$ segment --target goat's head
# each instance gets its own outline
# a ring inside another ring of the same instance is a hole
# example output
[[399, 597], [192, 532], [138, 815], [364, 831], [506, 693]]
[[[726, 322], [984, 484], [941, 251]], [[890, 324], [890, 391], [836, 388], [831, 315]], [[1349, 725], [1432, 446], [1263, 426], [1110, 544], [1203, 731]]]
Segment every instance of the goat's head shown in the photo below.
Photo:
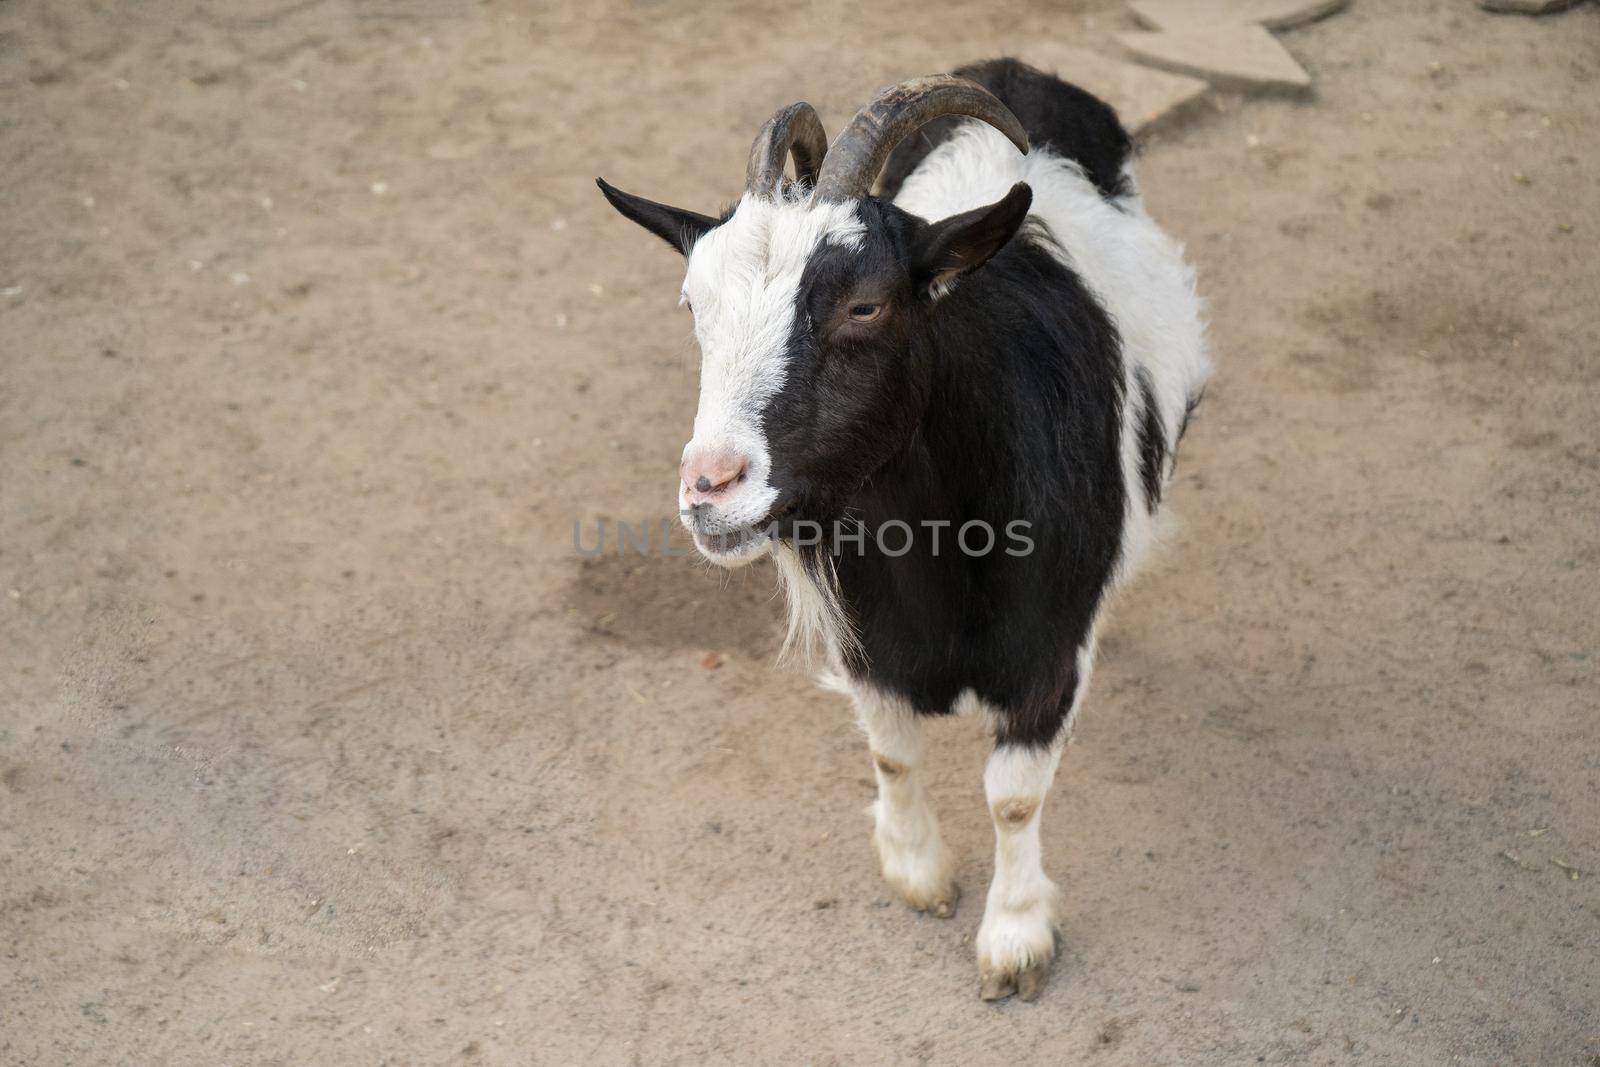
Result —
[[[752, 144], [745, 193], [721, 219], [635, 197], [599, 181], [602, 192], [619, 212], [676, 247], [688, 260], [681, 302], [691, 309], [703, 359], [699, 408], [680, 469], [679, 509], [702, 554], [723, 566], [738, 566], [765, 553], [773, 530], [781, 537], [800, 518], [826, 523], [848, 497], [909, 442], [926, 406], [930, 369], [912, 359], [912, 337], [936, 327], [936, 303], [965, 273], [978, 269], [1012, 237], [1027, 215], [1032, 192], [1022, 183], [997, 203], [930, 224], [869, 193], [896, 144], [939, 115], [963, 115], [985, 120], [1027, 152], [1026, 134], [1009, 110], [979, 85], [954, 76], [934, 76], [893, 86], [864, 107], [830, 147], [815, 111], [804, 102], [779, 110]], [[783, 173], [790, 155], [797, 175], [791, 182]]]

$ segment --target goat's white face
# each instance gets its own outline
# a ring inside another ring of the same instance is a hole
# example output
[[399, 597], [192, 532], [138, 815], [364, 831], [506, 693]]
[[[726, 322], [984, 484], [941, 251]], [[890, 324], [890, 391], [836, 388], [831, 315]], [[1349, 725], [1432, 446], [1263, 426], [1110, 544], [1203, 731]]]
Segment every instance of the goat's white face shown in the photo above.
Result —
[[853, 203], [814, 203], [744, 196], [729, 219], [697, 240], [690, 251], [682, 298], [694, 314], [696, 336], [702, 352], [700, 396], [692, 440], [684, 448], [679, 491], [680, 515], [704, 557], [729, 568], [745, 564], [767, 553], [771, 541], [758, 531], [771, 520], [781, 494], [772, 481], [773, 460], [762, 414], [784, 385], [798, 318], [803, 275], [814, 254], [825, 245], [858, 250], [864, 230]]

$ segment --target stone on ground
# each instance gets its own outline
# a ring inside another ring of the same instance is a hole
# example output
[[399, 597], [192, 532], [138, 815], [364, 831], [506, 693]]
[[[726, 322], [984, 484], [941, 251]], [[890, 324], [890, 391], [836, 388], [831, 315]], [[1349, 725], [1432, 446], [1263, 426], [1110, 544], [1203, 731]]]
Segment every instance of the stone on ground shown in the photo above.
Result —
[[1121, 34], [1117, 39], [1130, 53], [1148, 63], [1175, 72], [1204, 79], [1213, 86], [1249, 90], [1303, 91], [1311, 86], [1311, 77], [1269, 32], [1257, 24], [1226, 24], [1218, 26], [1188, 26], [1170, 30]]
[[1118, 113], [1125, 127], [1135, 135], [1148, 131], [1173, 117], [1184, 107], [1204, 95], [1210, 89], [1206, 82], [1187, 76], [1141, 66], [1073, 47], [1050, 44], [1038, 44], [1022, 49], [1017, 57], [1031, 65], [1081, 87], [1109, 103]]
[[1129, 0], [1128, 7], [1141, 23], [1159, 29], [1177, 29], [1182, 27], [1245, 23], [1255, 23], [1274, 30], [1284, 30], [1323, 18], [1347, 6], [1349, 0]]
[[1577, 5], [1583, 0], [1480, 0], [1480, 5], [1483, 9], [1497, 13], [1513, 13], [1538, 15], [1560, 11]]

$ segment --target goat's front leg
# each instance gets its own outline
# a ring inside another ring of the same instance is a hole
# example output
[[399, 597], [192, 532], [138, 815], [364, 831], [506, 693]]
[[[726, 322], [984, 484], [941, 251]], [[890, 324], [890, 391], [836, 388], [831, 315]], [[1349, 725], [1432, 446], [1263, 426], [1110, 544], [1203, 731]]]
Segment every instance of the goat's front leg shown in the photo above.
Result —
[[902, 701], [866, 688], [851, 690], [860, 722], [868, 737], [879, 794], [870, 811], [876, 823], [873, 838], [885, 880], [912, 907], [945, 919], [953, 915], [960, 892], [953, 878], [952, 859], [942, 839], [937, 817], [927, 797], [922, 725], [917, 715]]
[[1043, 805], [1061, 755], [1060, 745], [1033, 746], [1001, 742], [992, 753], [985, 771], [985, 791], [996, 835], [995, 868], [977, 941], [982, 999], [995, 1001], [1017, 993], [1024, 1000], [1033, 1000], [1045, 983], [1054, 954], [1059, 892], [1043, 871], [1040, 827]]
[[1040, 829], [1043, 806], [1088, 685], [1093, 665], [1095, 642], [1092, 634], [1078, 651], [1065, 682], [1066, 701], [1056, 714], [1021, 722], [1000, 712], [996, 716], [997, 742], [985, 769], [985, 793], [996, 835], [995, 868], [977, 941], [981, 998], [995, 1001], [1017, 993], [1022, 1000], [1034, 1000], [1046, 983], [1055, 951], [1060, 892], [1043, 871]]

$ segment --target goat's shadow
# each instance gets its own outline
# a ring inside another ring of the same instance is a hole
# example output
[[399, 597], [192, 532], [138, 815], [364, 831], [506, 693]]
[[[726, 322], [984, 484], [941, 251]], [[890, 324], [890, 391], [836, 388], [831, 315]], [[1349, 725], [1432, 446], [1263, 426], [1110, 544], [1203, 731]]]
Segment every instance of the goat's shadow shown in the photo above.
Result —
[[680, 528], [666, 542], [673, 554], [666, 554], [658, 536], [643, 553], [634, 546], [606, 545], [604, 552], [584, 558], [566, 592], [565, 603], [576, 623], [592, 634], [641, 649], [731, 651], [753, 659], [774, 659], [780, 643], [784, 607], [771, 564], [764, 561], [730, 572], [703, 561]]

